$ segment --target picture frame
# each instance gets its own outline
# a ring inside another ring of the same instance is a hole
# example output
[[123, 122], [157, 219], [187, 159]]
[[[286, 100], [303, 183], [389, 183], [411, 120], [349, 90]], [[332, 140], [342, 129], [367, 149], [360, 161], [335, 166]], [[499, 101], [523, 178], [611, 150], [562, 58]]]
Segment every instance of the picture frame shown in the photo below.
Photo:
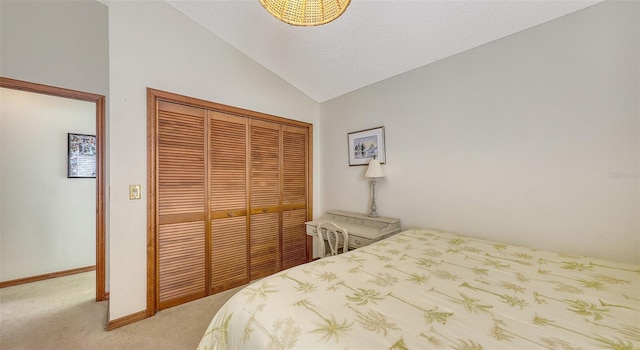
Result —
[[371, 159], [375, 156], [380, 161], [381, 165], [386, 163], [385, 134], [384, 126], [348, 133], [348, 144], [349, 166], [368, 165]]
[[96, 135], [71, 133], [68, 133], [68, 157], [67, 178], [96, 178], [96, 162], [97, 148]]

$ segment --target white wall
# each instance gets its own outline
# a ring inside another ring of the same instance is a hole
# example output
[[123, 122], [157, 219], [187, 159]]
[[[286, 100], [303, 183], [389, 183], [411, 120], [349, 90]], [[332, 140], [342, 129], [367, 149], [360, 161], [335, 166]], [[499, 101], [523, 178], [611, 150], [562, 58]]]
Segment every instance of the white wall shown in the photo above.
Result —
[[106, 7], [94, 0], [1, 0], [0, 5], [0, 76], [104, 95], [108, 95], [108, 13]]
[[[146, 87], [153, 88], [288, 118], [317, 123], [319, 107], [317, 103], [278, 77], [187, 18], [163, 2], [125, 2], [113, 1], [109, 3], [110, 77], [110, 184], [111, 190], [110, 244], [111, 274], [109, 319], [114, 320], [146, 309], [146, 207], [147, 197], [132, 202], [128, 198], [128, 185], [142, 184], [142, 194], [146, 193], [147, 162], [146, 135]], [[313, 158], [318, 161], [317, 152]], [[314, 194], [316, 206], [318, 197]]]
[[95, 104], [87, 102], [0, 88], [0, 161], [1, 165], [0, 188], [1, 195], [0, 226], [0, 281], [4, 281], [95, 265], [95, 178], [67, 179], [67, 132], [95, 134]]
[[389, 178], [377, 183], [378, 214], [401, 218], [405, 228], [417, 226], [436, 228], [545, 249], [596, 256], [640, 264], [640, 147], [639, 2], [606, 2], [337, 98], [321, 105], [322, 193], [322, 210], [337, 209], [367, 212], [368, 186], [363, 177], [365, 167], [348, 167], [346, 133], [382, 125], [386, 127], [387, 165], [383, 167]]

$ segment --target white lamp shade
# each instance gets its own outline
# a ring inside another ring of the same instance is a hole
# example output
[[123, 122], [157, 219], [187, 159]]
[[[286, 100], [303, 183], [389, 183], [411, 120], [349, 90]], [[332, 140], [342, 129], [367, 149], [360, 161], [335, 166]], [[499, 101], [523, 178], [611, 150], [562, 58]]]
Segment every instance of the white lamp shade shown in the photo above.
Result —
[[368, 168], [365, 174], [365, 177], [370, 178], [380, 178], [385, 177], [380, 162], [376, 159], [372, 159], [369, 164]]

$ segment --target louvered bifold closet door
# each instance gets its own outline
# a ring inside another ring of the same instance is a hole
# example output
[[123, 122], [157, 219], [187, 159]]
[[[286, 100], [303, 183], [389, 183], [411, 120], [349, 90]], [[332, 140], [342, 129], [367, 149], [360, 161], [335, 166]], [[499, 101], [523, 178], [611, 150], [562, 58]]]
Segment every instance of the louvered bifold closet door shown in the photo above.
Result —
[[159, 102], [157, 135], [158, 145], [158, 193], [158, 280], [157, 297], [159, 309], [163, 309], [205, 296], [206, 292], [205, 250], [206, 224], [206, 188], [206, 110], [169, 103]]
[[307, 157], [308, 129], [299, 127], [283, 126], [283, 147], [282, 151], [283, 163], [282, 171], [283, 181], [283, 206], [282, 251], [282, 270], [291, 267], [307, 262], [305, 223], [307, 219], [307, 177], [308, 161]]
[[251, 160], [250, 183], [251, 192], [250, 197], [250, 268], [252, 280], [272, 274], [280, 270], [280, 165], [280, 124], [251, 120], [250, 124]]
[[248, 118], [209, 111], [211, 129], [210, 152], [211, 254], [211, 292], [215, 293], [241, 285], [249, 282], [247, 215], [248, 139]]

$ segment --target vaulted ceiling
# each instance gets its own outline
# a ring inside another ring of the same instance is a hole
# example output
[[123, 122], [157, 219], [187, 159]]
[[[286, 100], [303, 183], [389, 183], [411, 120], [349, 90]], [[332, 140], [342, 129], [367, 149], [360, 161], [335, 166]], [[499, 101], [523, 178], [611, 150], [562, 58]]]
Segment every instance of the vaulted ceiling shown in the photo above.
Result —
[[205, 28], [317, 101], [322, 102], [394, 76], [546, 22], [598, 3], [603, 0], [544, 1], [540, 0], [502, 0], [498, 1], [468, 0], [464, 1], [354, 0], [340, 18], [326, 25], [315, 27], [296, 27], [280, 22], [263, 9], [258, 0], [164, 0], [169, 4]]

